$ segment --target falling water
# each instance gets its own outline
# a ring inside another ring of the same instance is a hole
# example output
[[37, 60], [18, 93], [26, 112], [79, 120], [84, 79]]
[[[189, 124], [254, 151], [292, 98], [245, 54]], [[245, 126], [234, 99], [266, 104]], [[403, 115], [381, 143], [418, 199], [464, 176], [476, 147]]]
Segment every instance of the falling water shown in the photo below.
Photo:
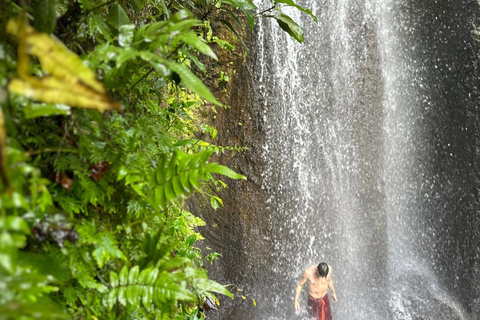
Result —
[[301, 2], [318, 16], [318, 25], [296, 10], [286, 11], [306, 29], [305, 43], [301, 45], [281, 32], [273, 20], [261, 20], [256, 27], [252, 62], [256, 109], [261, 110], [266, 133], [263, 155], [267, 170], [262, 173], [263, 187], [268, 196], [264, 214], [268, 216], [271, 247], [270, 267], [259, 282], [246, 280], [238, 285], [250, 288], [249, 294], [256, 299], [257, 307], [241, 307], [242, 312], [230, 313], [225, 319], [289, 320], [306, 318], [305, 291], [302, 296], [303, 312], [294, 316], [293, 307], [294, 289], [303, 269], [324, 260], [333, 267], [335, 284], [340, 302], [333, 304], [334, 319], [347, 320], [478, 319], [474, 305], [476, 289], [470, 278], [476, 274], [472, 269], [477, 258], [472, 220], [478, 207], [476, 175], [474, 171], [475, 145], [475, 101], [470, 92], [471, 64], [470, 32], [472, 11], [478, 10], [474, 1], [343, 0]]

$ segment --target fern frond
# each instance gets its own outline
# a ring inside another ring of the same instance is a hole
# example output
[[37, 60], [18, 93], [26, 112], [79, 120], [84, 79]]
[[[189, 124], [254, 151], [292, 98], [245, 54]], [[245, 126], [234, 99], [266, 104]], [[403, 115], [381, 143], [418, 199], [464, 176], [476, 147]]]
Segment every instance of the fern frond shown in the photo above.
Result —
[[104, 305], [111, 309], [117, 302], [124, 306], [129, 305], [135, 308], [141, 307], [141, 305], [149, 311], [153, 305], [159, 307], [166, 307], [175, 305], [177, 301], [193, 302], [197, 302], [197, 297], [187, 289], [186, 282], [182, 280], [178, 273], [171, 273], [154, 268], [147, 268], [139, 272], [139, 267], [135, 266], [129, 270], [125, 265], [119, 273], [110, 272], [110, 284], [112, 288], [104, 297], [103, 301]]
[[165, 210], [169, 203], [175, 203], [181, 198], [186, 198], [196, 190], [201, 189], [201, 180], [206, 181], [213, 180], [212, 173], [216, 173], [224, 175], [234, 179], [246, 179], [246, 177], [235, 172], [227, 167], [214, 163], [206, 164], [214, 150], [205, 150], [195, 154], [188, 154], [176, 149], [170, 159], [166, 156], [163, 157], [156, 169], [156, 181], [157, 185], [154, 190], [155, 200], [155, 204], [159, 206], [161, 210]]

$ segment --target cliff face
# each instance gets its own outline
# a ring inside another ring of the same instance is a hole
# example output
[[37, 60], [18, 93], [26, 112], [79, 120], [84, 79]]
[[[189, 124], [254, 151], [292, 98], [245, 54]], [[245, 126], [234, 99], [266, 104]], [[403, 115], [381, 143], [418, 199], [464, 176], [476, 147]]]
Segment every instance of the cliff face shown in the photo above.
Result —
[[[246, 176], [248, 181], [224, 180], [228, 185], [227, 189], [219, 193], [224, 205], [213, 211], [208, 199], [196, 194], [189, 202], [188, 207], [192, 213], [201, 217], [208, 225], [200, 231], [205, 238], [202, 247], [206, 255], [211, 250], [221, 254], [220, 259], [206, 266], [211, 278], [221, 283], [246, 284], [260, 283], [265, 280], [263, 276], [271, 263], [270, 255], [271, 251], [270, 230], [267, 222], [268, 216], [265, 210], [266, 192], [262, 187], [262, 174], [265, 168], [265, 161], [262, 157], [265, 140], [265, 125], [263, 119], [263, 112], [255, 101], [251, 69], [255, 64], [255, 52], [249, 52], [246, 56], [244, 50], [238, 42], [235, 53], [219, 52], [218, 66], [228, 66], [230, 80], [212, 91], [224, 102], [227, 108], [216, 108], [215, 116], [210, 120], [212, 124], [219, 132], [215, 144], [223, 146], [234, 146], [247, 147], [245, 151], [237, 153], [227, 152], [214, 160]], [[232, 313], [238, 313], [238, 306], [247, 302], [252, 307], [252, 299], [247, 285], [240, 288], [230, 287], [231, 291], [237, 295], [235, 301], [220, 296], [221, 311], [209, 313], [208, 319], [228, 319]], [[248, 44], [251, 40], [251, 33], [245, 37]], [[240, 297], [245, 295], [247, 299]]]

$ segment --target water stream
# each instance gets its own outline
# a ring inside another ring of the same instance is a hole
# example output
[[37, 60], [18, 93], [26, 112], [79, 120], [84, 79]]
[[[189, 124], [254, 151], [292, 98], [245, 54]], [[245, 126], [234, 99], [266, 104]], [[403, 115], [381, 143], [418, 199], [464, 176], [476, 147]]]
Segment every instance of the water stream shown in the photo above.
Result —
[[334, 320], [411, 320], [420, 319], [453, 320], [480, 318], [474, 306], [476, 292], [474, 286], [476, 252], [473, 225], [478, 205], [476, 173], [474, 169], [475, 149], [475, 103], [468, 78], [472, 77], [470, 35], [472, 10], [478, 10], [474, 1], [342, 0], [314, 0], [301, 3], [318, 15], [318, 24], [293, 9], [286, 11], [306, 29], [305, 43], [300, 45], [279, 30], [274, 21], [261, 20], [256, 28], [252, 62], [256, 108], [261, 110], [266, 129], [263, 157], [267, 168], [262, 174], [263, 186], [268, 196], [265, 213], [271, 232], [271, 268], [263, 277], [262, 284], [244, 282], [259, 305], [236, 314], [238, 320], [307, 319], [304, 294], [302, 314], [293, 314], [293, 291], [302, 271], [310, 265], [325, 261], [333, 267], [335, 284], [340, 302], [333, 305]]

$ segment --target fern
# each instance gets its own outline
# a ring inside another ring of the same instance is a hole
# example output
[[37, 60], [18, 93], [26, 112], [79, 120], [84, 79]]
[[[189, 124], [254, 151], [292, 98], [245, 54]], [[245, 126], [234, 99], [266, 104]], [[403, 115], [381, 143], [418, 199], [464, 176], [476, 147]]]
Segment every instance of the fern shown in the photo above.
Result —
[[[129, 305], [135, 308], [142, 306], [148, 310], [155, 306], [164, 309], [171, 309], [175, 305], [177, 301], [192, 302], [198, 302], [198, 296], [195, 292], [209, 292], [211, 291], [221, 293], [233, 298], [233, 295], [223, 286], [207, 278], [206, 273], [190, 268], [185, 269], [185, 273], [176, 271], [174, 272], [168, 272], [168, 270], [177, 268], [186, 263], [189, 259], [181, 259], [175, 258], [168, 261], [156, 268], [147, 268], [140, 271], [139, 266], [134, 266], [129, 270], [125, 265], [118, 274], [114, 272], [110, 272], [110, 291], [104, 296], [103, 301], [104, 305], [111, 309], [117, 303], [125, 306]], [[194, 289], [193, 293], [187, 287], [187, 281]]]
[[200, 189], [201, 185], [201, 180], [206, 181], [213, 180], [212, 172], [227, 176], [234, 179], [246, 179], [246, 177], [236, 173], [232, 170], [224, 166], [214, 163], [206, 164], [213, 151], [207, 150], [194, 154], [189, 154], [176, 150], [169, 160], [165, 155], [162, 159], [156, 170], [156, 186], [154, 190], [155, 200], [155, 204], [159, 206], [162, 211], [166, 209], [169, 203], [175, 203], [181, 198], [186, 198], [196, 190]]
[[186, 283], [182, 281], [180, 273], [174, 274], [154, 268], [148, 268], [139, 272], [139, 267], [135, 266], [129, 270], [124, 266], [119, 274], [112, 272], [110, 274], [110, 281], [111, 289], [103, 300], [105, 305], [111, 308], [118, 302], [125, 307], [127, 303], [135, 307], [139, 307], [142, 305], [148, 310], [154, 305], [164, 308], [170, 309], [178, 300], [191, 302], [195, 302], [197, 299], [186, 287]]

